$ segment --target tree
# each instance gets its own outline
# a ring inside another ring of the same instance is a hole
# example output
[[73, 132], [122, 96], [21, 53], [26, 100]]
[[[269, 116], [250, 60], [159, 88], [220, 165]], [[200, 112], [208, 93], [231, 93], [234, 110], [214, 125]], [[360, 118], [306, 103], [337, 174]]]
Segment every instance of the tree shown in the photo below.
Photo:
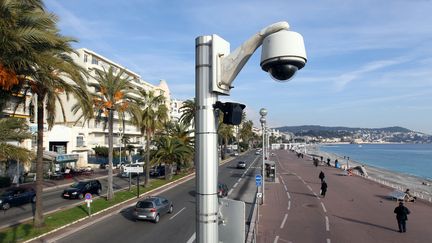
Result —
[[180, 138], [167, 136], [163, 136], [156, 140], [156, 144], [157, 150], [154, 156], [155, 163], [163, 163], [165, 166], [165, 179], [169, 181], [172, 177], [172, 165], [189, 157], [192, 152], [192, 150], [179, 139]]
[[247, 147], [249, 147], [253, 139], [253, 136], [254, 134], [252, 130], [253, 126], [253, 122], [250, 120], [246, 121], [243, 121], [240, 130], [239, 135], [244, 144], [247, 144]]
[[233, 125], [229, 125], [221, 123], [220, 122], [218, 129], [218, 134], [220, 138], [220, 143], [221, 147], [223, 144], [223, 148], [221, 150], [221, 158], [224, 159], [225, 159], [225, 153], [227, 149], [227, 145], [228, 145], [230, 139], [233, 138]]
[[193, 100], [188, 100], [184, 101], [182, 107], [179, 108], [182, 114], [179, 121], [185, 124], [190, 125], [193, 127], [195, 127], [195, 118], [196, 106], [195, 99]]
[[15, 141], [21, 142], [25, 139], [31, 138], [31, 134], [26, 123], [25, 119], [15, 118], [4, 118], [0, 120], [0, 161], [14, 160], [18, 160], [24, 163], [30, 163], [33, 157], [33, 153], [29, 150], [19, 146], [12, 144], [8, 142]]
[[[57, 18], [52, 14], [46, 13], [41, 0], [12, 1], [0, 0], [0, 12], [2, 21], [0, 21], [0, 85], [3, 90], [9, 90], [16, 86], [25, 88], [25, 92], [30, 91], [37, 101], [37, 132], [36, 175], [36, 195], [42, 195], [43, 183], [43, 136], [45, 111], [47, 115], [48, 130], [52, 128], [56, 114], [56, 107], [58, 103], [63, 110], [61, 103], [61, 97], [64, 93], [67, 97], [72, 92], [85, 110], [88, 97], [83, 76], [86, 71], [76, 64], [68, 54], [73, 52], [71, 45], [72, 39], [61, 35], [56, 25]], [[37, 196], [36, 201], [35, 218], [34, 223], [36, 228], [44, 225], [43, 212], [43, 205], [42, 196]]]
[[145, 182], [145, 186], [149, 186], [150, 156], [150, 146], [152, 137], [156, 130], [162, 128], [163, 124], [168, 118], [168, 109], [165, 103], [165, 98], [162, 94], [156, 95], [154, 91], [147, 91], [143, 89], [139, 89], [139, 95], [142, 100], [135, 106], [132, 112], [132, 123], [136, 125], [144, 136], [145, 133], [146, 145]]
[[182, 166], [183, 167], [187, 168], [191, 167], [191, 162], [193, 161], [194, 149], [194, 137], [190, 134], [192, 134], [192, 131], [188, 129], [188, 125], [181, 123], [174, 123], [176, 124], [172, 124], [168, 130], [168, 134], [167, 135], [177, 139], [190, 151], [189, 156], [183, 156], [180, 160], [176, 161], [177, 165], [177, 169], [180, 170]]
[[[104, 121], [104, 126], [108, 125], [108, 161], [109, 165], [108, 172], [108, 179], [107, 200], [111, 200], [114, 196], [113, 185], [113, 133], [114, 113], [117, 112], [120, 119], [122, 118], [124, 113], [128, 111], [130, 104], [133, 104], [138, 99], [136, 95], [137, 93], [133, 87], [131, 81], [131, 77], [127, 76], [124, 70], [114, 71], [114, 69], [111, 65], [108, 70], [103, 70], [95, 69], [95, 73], [94, 78], [96, 82], [89, 82], [88, 85], [93, 88], [94, 88], [95, 92], [91, 94], [94, 107], [94, 111], [83, 112], [83, 116], [88, 119], [93, 117], [93, 112], [96, 111], [96, 122]], [[72, 110], [77, 111], [77, 105]]]

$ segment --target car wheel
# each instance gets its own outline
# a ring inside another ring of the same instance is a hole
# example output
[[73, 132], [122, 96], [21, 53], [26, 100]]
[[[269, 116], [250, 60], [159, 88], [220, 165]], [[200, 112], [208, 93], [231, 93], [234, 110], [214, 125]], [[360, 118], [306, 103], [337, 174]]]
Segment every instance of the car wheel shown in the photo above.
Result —
[[173, 211], [173, 205], [171, 205], [168, 212], [170, 215]]
[[8, 203], [4, 203], [2, 207], [3, 210], [8, 210], [10, 208], [10, 204]]
[[78, 197], [80, 200], [84, 198], [84, 195], [83, 194], [79, 194]]
[[157, 214], [154, 220], [154, 223], [158, 223], [160, 219], [160, 215], [158, 214]]
[[99, 187], [97, 190], [97, 194], [100, 195], [102, 191]]
[[36, 203], [36, 196], [33, 196], [31, 199], [32, 204], [33, 203]]

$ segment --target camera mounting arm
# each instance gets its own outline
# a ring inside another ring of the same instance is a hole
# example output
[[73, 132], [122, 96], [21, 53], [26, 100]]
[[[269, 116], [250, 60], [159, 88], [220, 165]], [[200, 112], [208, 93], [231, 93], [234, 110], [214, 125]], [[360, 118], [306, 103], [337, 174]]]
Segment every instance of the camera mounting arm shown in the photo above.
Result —
[[[282, 30], [289, 30], [289, 24], [284, 21], [275, 23], [264, 28], [246, 41], [234, 51], [227, 56], [226, 46], [224, 51], [219, 51], [219, 46], [224, 46], [216, 42], [224, 40], [220, 38], [213, 38], [213, 65], [216, 65], [216, 72], [213, 76], [213, 91], [228, 95], [229, 91], [232, 87], [232, 82], [257, 48], [263, 43], [264, 38], [271, 34], [275, 33]], [[228, 53], [229, 51], [229, 43], [228, 45]]]

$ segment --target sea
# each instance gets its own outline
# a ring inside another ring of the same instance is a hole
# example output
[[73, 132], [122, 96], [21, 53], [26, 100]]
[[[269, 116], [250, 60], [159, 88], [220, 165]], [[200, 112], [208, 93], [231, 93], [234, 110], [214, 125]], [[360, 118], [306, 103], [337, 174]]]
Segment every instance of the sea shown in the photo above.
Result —
[[[320, 146], [320, 150], [327, 152], [336, 154], [340, 156], [348, 158], [362, 164], [410, 175], [430, 180], [432, 180], [432, 144], [338, 144], [336, 145], [324, 145]], [[346, 161], [340, 162], [345, 163]]]

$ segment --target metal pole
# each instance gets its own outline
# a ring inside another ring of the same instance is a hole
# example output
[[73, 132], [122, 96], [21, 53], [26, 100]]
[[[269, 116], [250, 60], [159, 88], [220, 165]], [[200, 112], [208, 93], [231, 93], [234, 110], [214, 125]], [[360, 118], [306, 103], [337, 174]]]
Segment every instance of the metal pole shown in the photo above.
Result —
[[217, 189], [218, 167], [217, 144], [217, 121], [215, 112], [213, 106], [216, 102], [218, 97], [216, 93], [210, 91], [211, 81], [211, 67], [212, 63], [211, 58], [211, 54], [212, 36], [200, 36], [196, 38], [196, 112], [195, 117], [196, 121], [195, 134], [196, 142], [195, 144], [196, 184], [197, 191], [196, 196], [196, 219], [197, 243], [218, 243], [218, 206]]
[[17, 159], [17, 187], [19, 187], [20, 174], [19, 165], [20, 167], [19, 160], [20, 159]]
[[265, 199], [264, 195], [265, 191], [265, 123], [262, 123], [262, 149], [263, 147], [262, 154], [262, 199], [261, 204], [264, 204], [264, 199]]

